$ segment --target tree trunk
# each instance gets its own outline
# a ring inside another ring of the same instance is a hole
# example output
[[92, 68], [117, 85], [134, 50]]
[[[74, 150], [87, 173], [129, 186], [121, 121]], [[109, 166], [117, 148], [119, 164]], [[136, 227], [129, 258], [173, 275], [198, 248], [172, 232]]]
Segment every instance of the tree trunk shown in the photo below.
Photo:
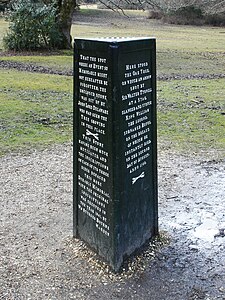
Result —
[[[72, 23], [73, 14], [74, 10], [77, 5], [77, 0], [57, 0], [55, 3], [57, 11], [56, 20], [57, 23], [59, 27], [59, 30], [62, 36], [62, 40], [58, 46], [58, 48], [65, 49], [70, 49], [72, 46], [71, 41], [72, 43], [72, 39], [70, 34]], [[53, 0], [44, 0], [42, 1], [46, 4], [53, 3]]]
[[57, 3], [57, 11], [58, 9], [57, 22], [58, 22], [60, 31], [62, 35], [62, 41], [61, 48], [63, 48], [70, 49], [72, 46], [72, 39], [70, 34], [72, 23], [73, 14], [76, 4], [76, 0], [58, 0]]

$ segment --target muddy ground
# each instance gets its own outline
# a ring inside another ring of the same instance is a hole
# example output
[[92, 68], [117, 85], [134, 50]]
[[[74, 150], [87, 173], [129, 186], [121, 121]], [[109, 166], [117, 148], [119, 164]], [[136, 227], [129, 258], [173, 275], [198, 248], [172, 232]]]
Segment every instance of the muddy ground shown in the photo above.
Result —
[[0, 158], [0, 182], [1, 186], [0, 203], [1, 216], [0, 221], [0, 299], [53, 299], [103, 299], [177, 300], [194, 299], [225, 299], [225, 209], [225, 161], [211, 161], [202, 157], [187, 157], [159, 150], [159, 217], [161, 242], [156, 241], [150, 245], [137, 257], [129, 262], [127, 269], [120, 274], [115, 275], [103, 264], [98, 260], [93, 252], [89, 251], [81, 241], [72, 239], [72, 145], [62, 145], [43, 151], [35, 151], [25, 155], [8, 155]]

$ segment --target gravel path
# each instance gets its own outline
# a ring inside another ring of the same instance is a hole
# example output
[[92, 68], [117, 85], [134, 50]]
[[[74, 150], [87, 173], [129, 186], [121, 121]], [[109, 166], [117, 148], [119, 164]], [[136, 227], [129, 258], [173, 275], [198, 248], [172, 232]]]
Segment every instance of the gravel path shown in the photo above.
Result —
[[64, 299], [136, 299], [145, 300], [225, 299], [225, 261], [224, 257], [225, 243], [225, 214], [224, 210], [225, 196], [225, 162], [205, 161], [195, 158], [191, 159], [173, 154], [165, 153], [159, 153], [159, 211], [160, 229], [162, 236], [169, 236], [170, 242], [157, 250], [153, 250], [156, 243], [149, 247], [134, 261], [129, 264], [128, 271], [115, 275], [110, 272], [105, 265], [100, 263], [92, 252], [88, 250], [82, 242], [72, 239], [72, 148], [70, 144], [43, 151], [38, 151], [25, 155], [10, 155], [0, 158], [1, 182], [0, 208], [1, 212], [0, 225], [0, 299], [9, 300], [16, 299], [55, 299], [59, 300]]

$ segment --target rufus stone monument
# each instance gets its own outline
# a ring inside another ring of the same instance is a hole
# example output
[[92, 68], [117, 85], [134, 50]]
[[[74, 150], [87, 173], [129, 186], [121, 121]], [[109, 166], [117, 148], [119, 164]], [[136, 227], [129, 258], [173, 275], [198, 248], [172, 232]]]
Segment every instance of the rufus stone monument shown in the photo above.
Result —
[[74, 94], [74, 236], [83, 240], [93, 249], [117, 272], [120, 268], [125, 258], [139, 248], [149, 239], [158, 233], [157, 192], [157, 160], [156, 125], [156, 58], [155, 39], [145, 38], [107, 38], [103, 39], [75, 39]]

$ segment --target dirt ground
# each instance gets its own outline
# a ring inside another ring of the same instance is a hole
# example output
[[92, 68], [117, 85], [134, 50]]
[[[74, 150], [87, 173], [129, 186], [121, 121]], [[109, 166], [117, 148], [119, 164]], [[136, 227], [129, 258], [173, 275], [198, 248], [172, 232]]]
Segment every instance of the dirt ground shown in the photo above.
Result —
[[24, 155], [8, 155], [0, 158], [0, 182], [1, 186], [0, 203], [1, 216], [0, 221], [0, 298], [5, 300], [20, 299], [78, 299], [134, 299], [147, 300], [225, 299], [225, 260], [224, 256], [225, 246], [225, 213], [224, 209], [225, 197], [225, 161], [211, 161], [205, 158], [180, 156], [166, 151], [159, 151], [159, 212], [160, 234], [166, 242], [151, 244], [135, 259], [130, 261], [126, 270], [120, 274], [112, 274], [81, 241], [72, 239], [72, 145], [62, 145], [43, 151], [35, 151]]
[[[212, 160], [204, 155], [200, 156], [182, 156], [167, 150], [159, 151], [158, 158], [159, 184], [159, 225], [161, 239], [149, 244], [137, 257], [130, 261], [122, 273], [114, 274], [80, 241], [72, 238], [72, 145], [61, 145], [42, 151], [34, 151], [27, 154], [9, 154], [0, 158], [0, 188], [0, 300], [41, 300], [45, 299], [58, 300], [98, 300], [134, 299], [139, 300], [164, 300], [225, 299], [225, 182], [225, 160]], [[5, 62], [3, 67], [27, 70], [28, 66], [20, 64], [7, 66]], [[99, 18], [87, 18], [86, 22], [100, 23]], [[42, 68], [41, 72], [53, 72]], [[76, 18], [78, 23], [85, 20]]]

